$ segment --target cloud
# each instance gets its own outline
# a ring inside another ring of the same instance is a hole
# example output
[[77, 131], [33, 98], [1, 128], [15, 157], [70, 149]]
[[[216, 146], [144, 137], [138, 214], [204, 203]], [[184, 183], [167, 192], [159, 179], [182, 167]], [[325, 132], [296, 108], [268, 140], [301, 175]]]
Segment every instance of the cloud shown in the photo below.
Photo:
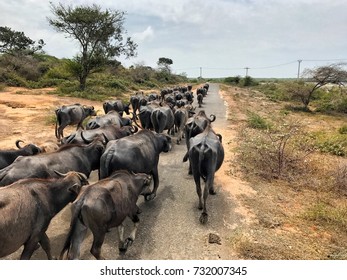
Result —
[[154, 32], [152, 27], [150, 26], [148, 26], [143, 32], [137, 33], [133, 33], [133, 35], [132, 36], [136, 43], [137, 42], [142, 42], [153, 39], [154, 37]]

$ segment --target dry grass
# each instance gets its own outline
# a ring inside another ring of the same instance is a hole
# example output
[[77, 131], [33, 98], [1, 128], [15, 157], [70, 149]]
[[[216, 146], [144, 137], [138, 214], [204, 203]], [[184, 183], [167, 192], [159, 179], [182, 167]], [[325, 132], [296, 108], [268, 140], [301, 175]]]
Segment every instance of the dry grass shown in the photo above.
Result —
[[[323, 115], [316, 113], [296, 112], [284, 110], [286, 103], [275, 103], [267, 99], [260, 93], [248, 90], [230, 88], [225, 88], [233, 99], [239, 110], [235, 115], [247, 115], [247, 112], [256, 112], [259, 116], [277, 126], [284, 117], [289, 123], [300, 123], [300, 133], [293, 135], [288, 142], [283, 150], [287, 161], [295, 164], [287, 165], [281, 176], [273, 176], [280, 149], [274, 143], [273, 138], [266, 142], [268, 130], [263, 130], [246, 127], [247, 123], [240, 119], [237, 128], [239, 132], [238, 147], [238, 157], [232, 165], [232, 174], [239, 174], [251, 184], [257, 194], [253, 196], [244, 196], [240, 197], [241, 202], [256, 215], [256, 222], [246, 227], [237, 229], [230, 234], [230, 245], [245, 259], [313, 259], [347, 259], [347, 203], [345, 202], [347, 193], [347, 158], [325, 153], [313, 148], [315, 139], [306, 136], [315, 133], [338, 133], [338, 129], [347, 121], [347, 117], [342, 115]], [[292, 161], [291, 158], [300, 158], [300, 153], [306, 150], [302, 147], [308, 148], [309, 153], [298, 161]], [[232, 123], [237, 124], [238, 120], [234, 118]]]

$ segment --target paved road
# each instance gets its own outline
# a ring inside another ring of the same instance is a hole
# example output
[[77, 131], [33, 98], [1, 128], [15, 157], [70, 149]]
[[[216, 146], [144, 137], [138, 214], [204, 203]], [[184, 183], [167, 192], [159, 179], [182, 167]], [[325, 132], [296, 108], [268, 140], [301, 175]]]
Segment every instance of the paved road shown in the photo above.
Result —
[[[220, 184], [218, 177], [226, 175], [218, 173], [215, 182], [217, 195], [208, 197], [208, 204], [209, 222], [203, 226], [199, 222], [200, 212], [197, 208], [198, 201], [192, 176], [188, 175], [188, 163], [181, 162], [186, 150], [184, 142], [180, 145], [175, 145], [171, 152], [161, 154], [159, 167], [160, 177], [160, 183], [157, 196], [153, 201], [145, 202], [141, 196], [138, 203], [142, 211], [140, 218], [141, 222], [138, 231], [137, 238], [124, 257], [118, 254], [117, 229], [112, 229], [107, 235], [102, 250], [106, 259], [144, 259], [148, 260], [159, 259], [163, 260], [172, 259], [230, 259], [234, 258], [228, 247], [228, 239], [231, 229], [235, 227], [238, 221], [238, 217], [234, 210], [235, 204]], [[213, 125], [216, 132], [223, 134], [223, 130], [227, 128], [226, 107], [218, 92], [220, 87], [216, 84], [211, 84], [208, 95], [204, 100], [203, 108], [208, 115], [215, 114], [217, 118]], [[54, 255], [58, 256], [62, 247], [70, 221], [70, 210], [68, 206], [54, 218], [47, 233], [50, 238]], [[81, 259], [95, 259], [89, 252], [92, 240], [90, 233], [84, 242], [81, 252]], [[221, 245], [208, 243], [208, 237], [210, 233], [218, 234], [221, 238]], [[35, 252], [32, 259], [46, 259], [45, 253], [40, 249]], [[18, 259], [20, 252], [16, 252], [5, 259]], [[128, 226], [132, 224], [127, 222]]]

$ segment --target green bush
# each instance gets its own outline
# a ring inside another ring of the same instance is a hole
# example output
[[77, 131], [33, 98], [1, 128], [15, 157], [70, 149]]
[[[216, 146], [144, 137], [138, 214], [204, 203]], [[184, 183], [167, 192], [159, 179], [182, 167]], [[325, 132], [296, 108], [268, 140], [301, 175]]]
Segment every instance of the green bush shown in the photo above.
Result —
[[338, 129], [340, 130], [338, 130], [340, 134], [347, 134], [347, 125], [343, 125], [343, 126]]
[[258, 85], [258, 82], [256, 80], [249, 76], [244, 77], [246, 78], [241, 79], [241, 83], [240, 81], [241, 86], [247, 87], [254, 86]]
[[234, 85], [238, 85], [240, 83], [241, 79], [241, 77], [240, 76], [236, 76], [234, 77], [228, 77], [224, 79], [224, 83], [232, 84]]
[[0, 83], [6, 84], [7, 86], [22, 87], [29, 87], [29, 82], [14, 72], [10, 71], [7, 71], [0, 68]]
[[290, 97], [284, 89], [285, 85], [284, 83], [263, 83], [261, 84], [260, 84], [255, 88], [259, 91], [265, 94], [270, 100], [275, 101], [289, 101], [290, 99]]
[[253, 112], [248, 112], [248, 117], [247, 122], [249, 127], [257, 129], [269, 129], [271, 128], [271, 124], [269, 122], [259, 115]]
[[312, 133], [312, 136], [315, 142], [315, 146], [320, 152], [338, 156], [346, 156], [347, 154], [347, 136], [344, 134], [317, 132], [316, 133]]

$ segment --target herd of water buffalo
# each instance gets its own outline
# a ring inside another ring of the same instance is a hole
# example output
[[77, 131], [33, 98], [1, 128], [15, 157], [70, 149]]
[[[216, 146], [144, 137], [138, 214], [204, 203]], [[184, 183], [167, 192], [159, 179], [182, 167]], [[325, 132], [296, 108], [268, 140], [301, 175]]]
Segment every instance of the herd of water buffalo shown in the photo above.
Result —
[[[194, 98], [200, 109], [208, 93], [209, 85], [205, 84], [197, 89], [194, 95], [191, 86], [164, 89], [158, 94], [145, 95], [142, 91], [130, 96], [130, 103], [126, 104], [120, 100], [108, 101], [103, 104], [104, 115], [97, 116], [94, 107], [77, 104], [62, 106], [56, 110], [56, 125], [55, 132], [59, 145], [57, 151], [45, 152], [34, 144], [23, 146], [19, 139], [16, 143], [18, 149], [4, 150], [0, 151], [0, 258], [11, 254], [24, 246], [20, 259], [30, 259], [34, 251], [41, 246], [47, 254], [48, 259], [52, 259], [49, 239], [46, 232], [52, 218], [71, 202], [71, 225], [59, 258], [78, 259], [80, 254], [80, 247], [89, 228], [93, 234], [92, 255], [97, 259], [102, 259], [101, 248], [106, 234], [110, 228], [117, 227], [119, 236], [119, 250], [124, 253], [134, 240], [139, 222], [139, 215], [141, 211], [136, 204], [140, 194], [148, 201], [155, 199], [159, 184], [158, 164], [160, 154], [171, 150], [172, 138], [179, 145], [184, 138], [187, 151], [182, 161], [189, 161], [189, 174], [193, 174], [199, 201], [199, 208], [202, 212], [200, 218], [202, 224], [206, 223], [208, 219], [206, 200], [209, 194], [215, 194], [214, 185], [215, 172], [221, 167], [224, 157], [221, 135], [214, 132], [211, 124], [215, 119], [215, 115], [207, 116], [204, 110], [194, 108]], [[123, 222], [128, 216], [134, 225], [130, 235], [125, 239]], [[93, 170], [98, 170], [99, 180], [89, 186], [88, 179]], [[76, 132], [64, 137], [64, 128], [73, 125], [77, 126]], [[201, 188], [201, 178], [205, 183], [205, 188]], [[88, 116], [90, 121], [84, 121]]]

